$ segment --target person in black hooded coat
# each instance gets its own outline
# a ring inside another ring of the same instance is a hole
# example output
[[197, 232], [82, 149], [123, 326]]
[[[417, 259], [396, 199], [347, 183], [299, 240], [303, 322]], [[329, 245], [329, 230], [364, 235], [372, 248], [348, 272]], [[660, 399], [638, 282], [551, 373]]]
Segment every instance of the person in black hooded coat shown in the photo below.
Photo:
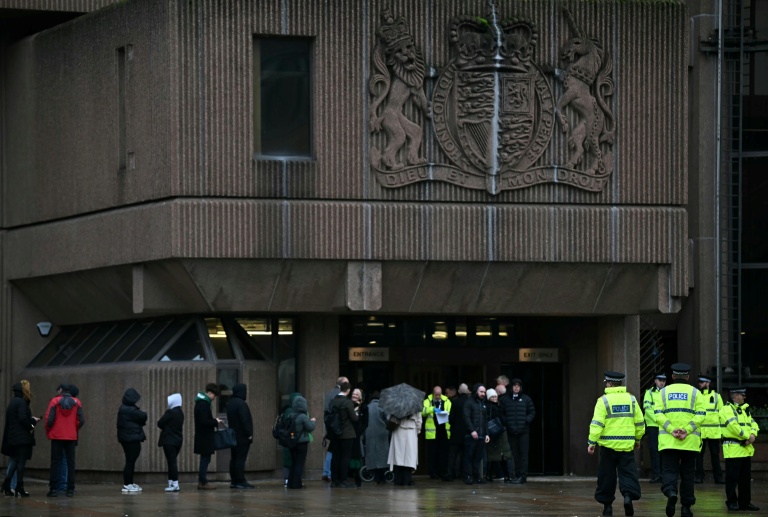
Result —
[[6, 411], [5, 427], [2, 442], [2, 454], [12, 457], [15, 461], [15, 465], [11, 467], [1, 487], [5, 495], [14, 495], [9, 485], [15, 473], [17, 478], [15, 490], [15, 496], [29, 497], [29, 493], [24, 490], [24, 475], [26, 461], [31, 458], [32, 452], [35, 442], [33, 431], [39, 418], [32, 416], [30, 406], [30, 398], [27, 385], [26, 395], [21, 383], [12, 385], [13, 397]]
[[229, 427], [235, 431], [237, 441], [237, 445], [231, 448], [230, 470], [231, 488], [238, 488], [245, 489], [254, 487], [245, 480], [245, 465], [250, 446], [253, 440], [253, 419], [249, 408], [246, 402], [247, 394], [247, 386], [243, 384], [236, 384], [233, 388], [233, 393], [227, 404], [227, 416]]
[[117, 438], [124, 451], [125, 457], [125, 465], [123, 471], [123, 477], [124, 481], [123, 492], [136, 492], [141, 491], [140, 487], [134, 483], [134, 476], [135, 464], [141, 450], [141, 444], [146, 438], [143, 428], [147, 421], [147, 413], [139, 409], [136, 405], [141, 397], [134, 388], [129, 388], [124, 393], [117, 417]]

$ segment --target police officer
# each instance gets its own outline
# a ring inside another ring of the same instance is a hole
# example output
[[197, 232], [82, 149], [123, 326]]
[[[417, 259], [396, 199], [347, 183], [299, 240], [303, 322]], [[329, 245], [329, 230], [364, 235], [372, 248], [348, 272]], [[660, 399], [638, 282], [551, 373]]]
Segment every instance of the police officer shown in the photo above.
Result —
[[617, 473], [620, 492], [623, 496], [625, 515], [634, 516], [633, 500], [638, 500], [641, 494], [636, 465], [634, 450], [639, 448], [641, 439], [645, 432], [644, 418], [636, 399], [623, 385], [625, 374], [609, 371], [604, 373], [605, 394], [597, 400], [590, 425], [587, 452], [593, 455], [598, 444], [602, 448], [599, 456], [598, 477], [595, 499], [604, 506], [603, 515], [612, 517], [612, 506], [615, 496]]
[[719, 456], [721, 432], [719, 417], [719, 412], [723, 406], [723, 402], [720, 394], [715, 391], [710, 389], [712, 378], [705, 374], [700, 373], [698, 379], [698, 389], [704, 397], [706, 404], [706, 414], [702, 428], [702, 449], [696, 460], [696, 468], [695, 483], [703, 483], [704, 477], [704, 460], [705, 450], [708, 445], [715, 483], [720, 484], [724, 484], [723, 473], [720, 463]]
[[661, 389], [665, 387], [667, 378], [663, 372], [658, 372], [654, 378], [654, 384], [645, 392], [644, 396], [643, 409], [645, 417], [647, 445], [651, 463], [651, 468], [650, 483], [661, 483], [660, 464], [660, 459], [658, 445], [658, 435], [659, 429], [655, 420], [654, 408], [660, 403], [660, 395]]
[[730, 394], [732, 402], [722, 407], [719, 413], [723, 440], [723, 450], [726, 467], [725, 479], [726, 503], [727, 509], [731, 511], [758, 511], [760, 508], [751, 503], [751, 458], [754, 454], [754, 448], [753, 444], [758, 433], [758, 427], [751, 415], [751, 411], [746, 401], [746, 387], [735, 387], [730, 389]]
[[681, 517], [693, 517], [691, 506], [695, 505], [694, 483], [696, 458], [701, 448], [701, 425], [706, 414], [706, 405], [703, 397], [698, 390], [688, 383], [690, 369], [690, 365], [683, 363], [672, 364], [672, 378], [673, 384], [662, 389], [660, 404], [655, 410], [656, 422], [659, 428], [659, 448], [661, 460], [662, 493], [667, 497], [666, 512], [667, 517], [672, 517], [675, 513], [675, 508], [678, 498], [678, 480], [680, 484]]

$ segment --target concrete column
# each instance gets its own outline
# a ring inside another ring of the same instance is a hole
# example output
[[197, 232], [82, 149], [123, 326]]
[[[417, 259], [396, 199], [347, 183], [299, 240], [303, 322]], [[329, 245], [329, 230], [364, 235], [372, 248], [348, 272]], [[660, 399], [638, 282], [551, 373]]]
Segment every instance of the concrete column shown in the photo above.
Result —
[[297, 380], [300, 392], [307, 398], [310, 417], [317, 417], [317, 429], [313, 434], [314, 440], [309, 449], [305, 470], [305, 478], [316, 479], [321, 476], [325, 451], [322, 446], [323, 432], [323, 408], [325, 395], [334, 386], [339, 375], [339, 318], [335, 315], [308, 315], [300, 317], [300, 337], [297, 355]]
[[[607, 317], [601, 318], [598, 325], [598, 375], [602, 375], [603, 371], [610, 370], [626, 373], [626, 385], [629, 391], [639, 398], [640, 390], [640, 361], [639, 338], [640, 321], [638, 315], [627, 315], [629, 316]], [[603, 387], [601, 378], [595, 379], [601, 391]]]

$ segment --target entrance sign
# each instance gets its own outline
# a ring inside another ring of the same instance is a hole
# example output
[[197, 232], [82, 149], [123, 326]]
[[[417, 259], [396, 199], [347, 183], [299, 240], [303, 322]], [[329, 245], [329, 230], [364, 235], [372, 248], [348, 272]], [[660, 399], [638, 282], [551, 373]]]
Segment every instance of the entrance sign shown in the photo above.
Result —
[[559, 362], [559, 349], [555, 348], [521, 348], [519, 351], [519, 362]]
[[390, 353], [390, 348], [374, 348], [358, 347], [349, 349], [349, 361], [389, 361]]

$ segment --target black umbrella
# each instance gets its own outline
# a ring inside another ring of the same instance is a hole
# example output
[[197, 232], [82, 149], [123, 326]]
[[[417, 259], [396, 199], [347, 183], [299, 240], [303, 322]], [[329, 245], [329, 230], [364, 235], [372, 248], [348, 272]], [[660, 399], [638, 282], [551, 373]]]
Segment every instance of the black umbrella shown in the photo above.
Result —
[[405, 383], [402, 383], [392, 387], [383, 389], [380, 394], [379, 409], [385, 413], [400, 419], [421, 411], [426, 393]]

